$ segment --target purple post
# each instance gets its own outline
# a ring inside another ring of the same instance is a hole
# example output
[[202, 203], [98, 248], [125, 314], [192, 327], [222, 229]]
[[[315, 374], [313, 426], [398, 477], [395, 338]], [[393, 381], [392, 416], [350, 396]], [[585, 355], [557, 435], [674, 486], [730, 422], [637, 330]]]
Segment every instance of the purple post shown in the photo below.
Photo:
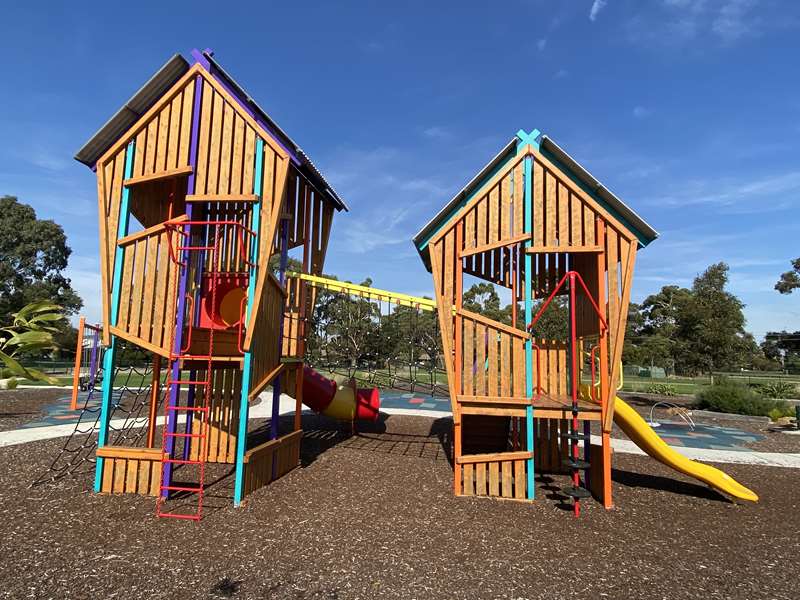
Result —
[[[288, 219], [282, 219], [281, 224], [281, 253], [279, 269], [279, 281], [283, 287], [285, 284], [285, 276], [288, 259]], [[273, 381], [273, 389], [270, 440], [278, 438], [279, 404], [281, 392], [280, 376]], [[279, 321], [278, 342], [278, 356], [280, 356], [282, 349], [283, 325], [282, 317]]]
[[[190, 152], [189, 163], [193, 168], [187, 183], [187, 193], [193, 193], [195, 188], [195, 175], [197, 159], [197, 148], [202, 90], [202, 76], [196, 76], [195, 84], [192, 123], [190, 135]], [[183, 343], [182, 336], [186, 303], [186, 293], [188, 274], [188, 269], [184, 268], [180, 275], [178, 296], [177, 319], [174, 339], [173, 352], [176, 356], [180, 353]], [[180, 394], [180, 384], [171, 384], [168, 402], [168, 406], [178, 406]], [[166, 409], [167, 419], [166, 427], [169, 433], [175, 433], [177, 428], [177, 412]], [[170, 486], [172, 479], [172, 463], [165, 463], [163, 467], [162, 486]], [[176, 359], [172, 363], [170, 370], [170, 376], [173, 381], [180, 380], [180, 361]], [[175, 438], [171, 436], [166, 439], [165, 451], [171, 458], [174, 452]], [[187, 203], [186, 213], [190, 221], [192, 217], [192, 205]], [[182, 260], [188, 267], [188, 251], [184, 250]], [[166, 498], [169, 494], [168, 489], [161, 493]]]

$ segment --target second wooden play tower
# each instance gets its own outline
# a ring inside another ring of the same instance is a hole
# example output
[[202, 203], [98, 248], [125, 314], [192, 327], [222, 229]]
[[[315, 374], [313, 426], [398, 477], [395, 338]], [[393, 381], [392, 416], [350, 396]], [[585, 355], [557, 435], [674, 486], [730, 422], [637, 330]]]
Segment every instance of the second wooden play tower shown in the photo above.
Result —
[[[578, 508], [580, 499], [592, 494], [607, 507], [612, 506], [610, 437], [636, 252], [657, 237], [656, 232], [549, 138], [537, 131], [520, 132], [414, 238], [415, 246], [433, 276], [454, 421], [454, 488], [457, 495], [483, 495], [520, 499], [534, 499], [536, 473], [557, 472], [572, 474], [572, 485], [564, 490]], [[513, 310], [511, 323], [502, 323], [463, 308], [465, 274], [510, 290]], [[570, 309], [563, 337], [555, 341], [536, 336], [538, 320], [558, 296]], [[592, 422], [600, 444], [592, 443]], [[517, 303], [522, 304], [522, 315], [517, 314]]]

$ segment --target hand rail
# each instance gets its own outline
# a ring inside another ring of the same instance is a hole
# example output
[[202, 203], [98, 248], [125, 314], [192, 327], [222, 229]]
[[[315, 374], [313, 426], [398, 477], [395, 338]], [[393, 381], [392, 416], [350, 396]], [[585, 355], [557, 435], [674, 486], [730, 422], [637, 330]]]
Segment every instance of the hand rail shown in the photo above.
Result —
[[186, 354], [191, 346], [192, 335], [194, 326], [194, 298], [191, 294], [187, 293], [184, 295], [189, 302], [191, 306], [188, 312], [189, 316], [189, 325], [187, 337], [187, 343], [185, 348], [181, 348], [181, 354]]
[[237, 344], [238, 350], [242, 355], [245, 352], [243, 348], [242, 341], [242, 334], [244, 326], [245, 316], [244, 307], [248, 299], [245, 294], [240, 301], [240, 317], [238, 325]]

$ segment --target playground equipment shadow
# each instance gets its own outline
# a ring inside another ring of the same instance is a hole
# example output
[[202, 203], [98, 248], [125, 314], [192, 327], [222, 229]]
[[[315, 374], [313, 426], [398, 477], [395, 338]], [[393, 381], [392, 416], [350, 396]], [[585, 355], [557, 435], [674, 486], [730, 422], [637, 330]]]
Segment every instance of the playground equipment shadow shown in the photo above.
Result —
[[309, 439], [300, 469], [251, 495], [245, 508], [230, 507], [232, 479], [224, 465], [209, 475], [208, 512], [200, 525], [160, 521], [154, 517], [154, 503], [137, 496], [106, 496], [85, 493], [92, 473], [31, 489], [27, 487], [47, 465], [61, 441], [48, 440], [0, 449], [0, 539], [2, 592], [6, 597], [106, 597], [121, 590], [135, 598], [410, 598], [551, 598], [555, 597], [790, 598], [794, 596], [792, 561], [799, 545], [795, 535], [800, 523], [790, 490], [800, 485], [800, 470], [726, 464], [733, 477], [757, 487], [762, 501], [755, 505], [730, 503], [648, 458], [621, 454], [616, 457], [615, 511], [588, 502], [580, 520], [559, 509], [560, 500], [548, 498], [562, 482], [557, 478], [539, 477], [536, 503], [519, 503], [452, 496], [446, 420], [393, 416], [352, 436], [347, 428], [312, 416], [304, 420]]

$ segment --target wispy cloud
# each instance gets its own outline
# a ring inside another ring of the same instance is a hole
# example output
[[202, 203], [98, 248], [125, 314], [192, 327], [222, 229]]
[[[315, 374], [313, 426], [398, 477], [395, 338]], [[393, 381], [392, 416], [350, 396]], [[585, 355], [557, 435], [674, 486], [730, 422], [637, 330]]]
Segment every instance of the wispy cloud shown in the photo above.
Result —
[[589, 15], [589, 20], [592, 21], [596, 20], [599, 14], [607, 4], [607, 0], [594, 0], [591, 7]]
[[651, 205], [674, 207], [696, 205], [707, 205], [714, 206], [729, 214], [745, 214], [753, 212], [782, 210], [800, 205], [800, 171], [791, 171], [743, 181], [721, 180], [690, 180], [680, 188], [667, 195], [653, 198], [647, 201]]
[[423, 136], [428, 138], [441, 140], [445, 139], [449, 139], [453, 137], [453, 133], [446, 128], [441, 126], [432, 126], [427, 128], [422, 131]]
[[568, 77], [569, 75], [569, 71], [563, 68], [562, 68], [558, 70], [553, 74], [554, 79], [563, 79]]
[[632, 113], [635, 118], [639, 119], [643, 119], [648, 117], [654, 112], [650, 109], [640, 105], [638, 105], [633, 108]]
[[537, 48], [540, 52], [544, 50], [547, 44], [547, 38], [540, 38], [537, 42], [536, 44]]
[[625, 30], [630, 41], [649, 46], [660, 46], [671, 47], [709, 40], [723, 46], [730, 46], [745, 39], [758, 37], [771, 30], [789, 27], [797, 27], [800, 23], [797, 14], [792, 15], [783, 5], [755, 0], [664, 0], [653, 9], [651, 4], [643, 4], [649, 10], [640, 10], [632, 14], [625, 23]]

